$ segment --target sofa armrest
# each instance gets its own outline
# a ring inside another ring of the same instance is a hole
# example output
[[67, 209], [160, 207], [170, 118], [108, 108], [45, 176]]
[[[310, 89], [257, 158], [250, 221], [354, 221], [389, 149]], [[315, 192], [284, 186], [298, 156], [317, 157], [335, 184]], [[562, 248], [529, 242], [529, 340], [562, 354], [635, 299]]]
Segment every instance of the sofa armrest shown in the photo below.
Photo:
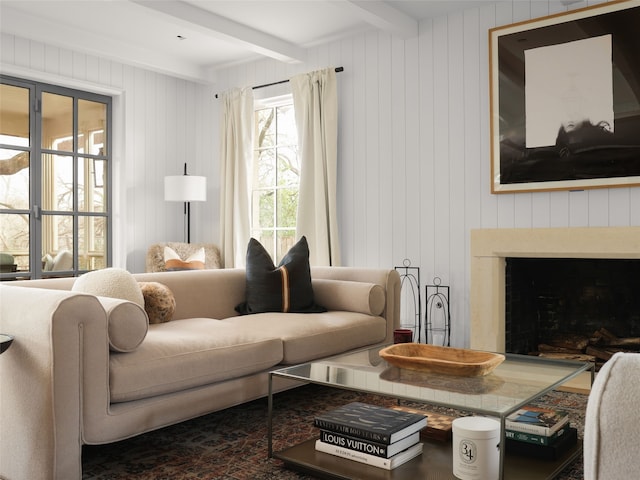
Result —
[[[100, 406], [106, 410], [108, 398], [108, 354], [107, 321], [105, 312], [95, 297], [66, 291], [38, 289], [36, 302], [32, 288], [0, 285], [0, 331], [13, 335], [15, 339], [10, 349], [5, 352], [0, 360], [0, 422], [6, 435], [0, 436], [0, 478], [57, 479], [79, 479], [81, 475], [81, 451], [83, 427], [83, 410], [96, 409], [95, 398], [100, 399]], [[102, 385], [101, 391], [95, 391], [98, 385]], [[91, 378], [91, 386], [84, 379]]]
[[312, 279], [330, 279], [343, 281], [362, 282], [380, 285], [384, 289], [385, 293], [386, 302], [381, 316], [385, 318], [387, 323], [386, 337], [383, 343], [393, 343], [393, 330], [400, 327], [400, 312], [401, 284], [398, 272], [394, 269], [379, 269], [348, 267], [324, 267], [316, 266], [311, 268], [311, 273]]

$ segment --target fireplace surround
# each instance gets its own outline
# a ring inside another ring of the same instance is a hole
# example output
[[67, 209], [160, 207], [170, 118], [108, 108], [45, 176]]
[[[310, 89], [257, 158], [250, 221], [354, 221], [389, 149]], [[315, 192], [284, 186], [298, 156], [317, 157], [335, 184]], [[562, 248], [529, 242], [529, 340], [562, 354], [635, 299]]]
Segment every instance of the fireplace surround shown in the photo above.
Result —
[[564, 228], [488, 229], [471, 230], [470, 342], [470, 348], [482, 350], [505, 352], [505, 266], [507, 258], [587, 258], [640, 259], [640, 227], [572, 227]]

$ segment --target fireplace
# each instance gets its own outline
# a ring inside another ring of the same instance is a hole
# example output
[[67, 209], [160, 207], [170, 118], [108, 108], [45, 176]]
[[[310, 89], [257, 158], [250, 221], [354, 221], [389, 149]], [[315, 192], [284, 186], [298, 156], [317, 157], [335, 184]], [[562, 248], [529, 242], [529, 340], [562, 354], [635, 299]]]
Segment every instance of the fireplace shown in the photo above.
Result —
[[502, 352], [506, 351], [505, 311], [506, 299], [506, 282], [505, 275], [507, 258], [528, 258], [551, 259], [567, 258], [602, 259], [640, 259], [640, 227], [598, 227], [586, 228], [577, 227], [571, 228], [509, 229], [480, 229], [471, 231], [471, 280], [470, 303], [470, 348]]
[[[583, 358], [600, 364], [610, 358], [611, 353], [622, 349], [621, 345], [610, 345], [614, 338], [640, 337], [640, 291], [637, 286], [640, 272], [640, 259], [564, 258], [528, 258], [510, 257], [506, 259], [505, 282], [505, 352], [527, 354], [536, 353], [550, 356]], [[633, 351], [640, 346], [627, 343], [626, 348]]]

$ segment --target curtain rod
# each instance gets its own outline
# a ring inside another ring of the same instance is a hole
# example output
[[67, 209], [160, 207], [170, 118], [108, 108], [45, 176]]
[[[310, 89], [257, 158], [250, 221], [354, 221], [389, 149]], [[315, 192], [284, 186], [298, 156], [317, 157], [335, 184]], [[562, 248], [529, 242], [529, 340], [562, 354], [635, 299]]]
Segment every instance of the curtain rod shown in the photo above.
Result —
[[[252, 87], [253, 90], [263, 88], [280, 84], [287, 83], [289, 82], [289, 79], [285, 79], [287, 80], [283, 80], [266, 84], [255, 86]], [[344, 67], [336, 67], [335, 70], [336, 73], [342, 72], [344, 71]], [[215, 98], [219, 98], [219, 94], [215, 93]]]

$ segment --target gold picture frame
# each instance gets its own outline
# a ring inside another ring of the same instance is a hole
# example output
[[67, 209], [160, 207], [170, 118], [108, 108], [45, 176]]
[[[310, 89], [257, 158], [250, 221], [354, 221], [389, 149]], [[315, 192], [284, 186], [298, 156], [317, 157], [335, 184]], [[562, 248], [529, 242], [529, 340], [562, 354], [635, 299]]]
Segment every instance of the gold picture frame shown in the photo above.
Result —
[[640, 186], [640, 51], [640, 0], [620, 0], [491, 29], [489, 35], [491, 164], [491, 193], [504, 193]]

